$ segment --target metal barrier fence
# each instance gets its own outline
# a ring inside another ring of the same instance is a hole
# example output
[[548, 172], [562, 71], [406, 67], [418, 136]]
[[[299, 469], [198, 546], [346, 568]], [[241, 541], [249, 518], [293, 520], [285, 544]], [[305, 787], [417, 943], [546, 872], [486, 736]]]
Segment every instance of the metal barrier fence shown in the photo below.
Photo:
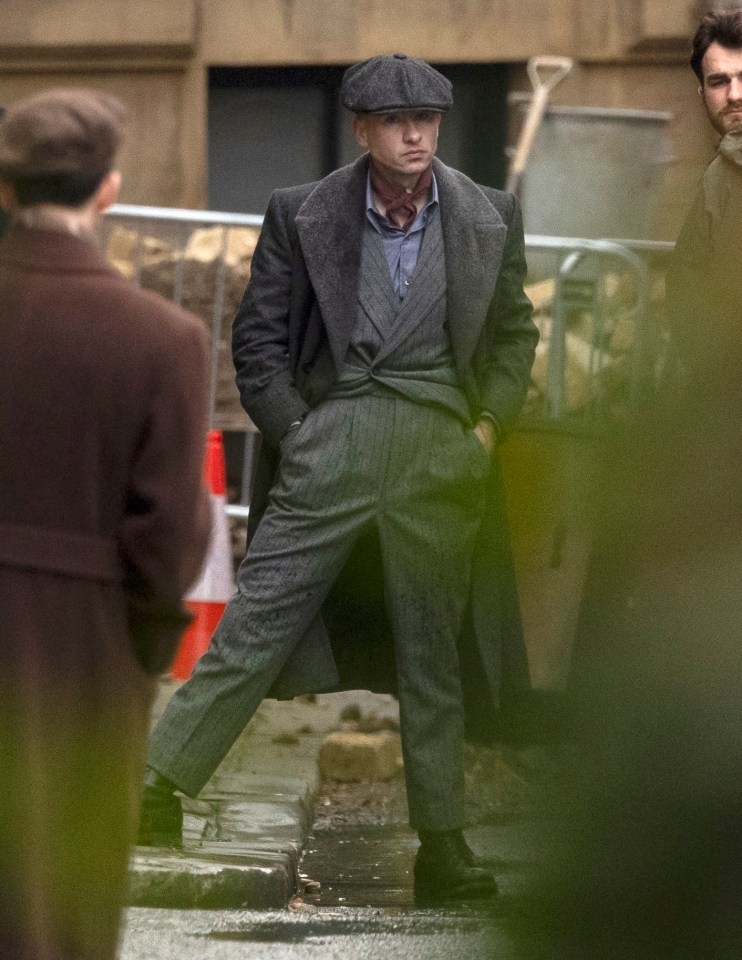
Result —
[[139, 285], [156, 291], [200, 316], [209, 327], [212, 335], [212, 362], [209, 402], [209, 425], [213, 427], [244, 429], [250, 425], [240, 408], [230, 369], [226, 378], [223, 371], [231, 365], [231, 323], [249, 273], [250, 256], [263, 221], [262, 216], [234, 214], [117, 204], [110, 208], [104, 220], [102, 237], [104, 251], [110, 260]]
[[[653, 273], [659, 271], [673, 244], [526, 235], [526, 250], [530, 274], [528, 291], [536, 307], [535, 314], [542, 336], [523, 424], [564, 425], [581, 430], [595, 427], [610, 418], [612, 404], [635, 404], [650, 387], [654, 369], [663, 352], [653, 325], [658, 306], [650, 288]], [[259, 216], [115, 204], [105, 217], [102, 240], [107, 258], [140, 285], [155, 290], [202, 317], [212, 332], [212, 357], [208, 422], [217, 429], [246, 431], [241, 502], [229, 506], [230, 515], [246, 518], [258, 436], [239, 404], [231, 362], [231, 323], [249, 275], [250, 260], [263, 218]]]
[[662, 325], [664, 294], [661, 271], [673, 244], [526, 235], [526, 252], [529, 268], [528, 292], [534, 302], [536, 322], [541, 332], [532, 385], [538, 389], [538, 403], [531, 397], [524, 415], [528, 421], [564, 423], [580, 428], [607, 424], [620, 407], [635, 406], [650, 392], [667, 344]]

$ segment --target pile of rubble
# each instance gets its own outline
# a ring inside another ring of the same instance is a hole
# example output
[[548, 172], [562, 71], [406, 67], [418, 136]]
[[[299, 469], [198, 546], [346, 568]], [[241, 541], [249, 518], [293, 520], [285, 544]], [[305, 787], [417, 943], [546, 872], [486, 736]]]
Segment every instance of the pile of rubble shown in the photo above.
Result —
[[664, 280], [660, 274], [651, 282], [646, 313], [641, 318], [638, 311], [636, 277], [629, 273], [607, 273], [592, 279], [582, 280], [577, 291], [561, 289], [562, 303], [557, 304], [558, 288], [556, 280], [548, 279], [526, 286], [526, 291], [534, 306], [534, 319], [540, 333], [525, 413], [527, 417], [549, 416], [553, 413], [554, 387], [550, 385], [550, 359], [557, 348], [552, 336], [555, 311], [561, 309], [564, 320], [562, 399], [561, 414], [566, 417], [577, 414], [594, 413], [609, 420], [619, 417], [630, 401], [631, 381], [636, 377], [653, 376], [657, 358], [657, 338], [664, 301]]
[[105, 243], [105, 256], [120, 272], [140, 285], [176, 302], [203, 319], [217, 343], [217, 378], [214, 428], [222, 430], [244, 430], [251, 425], [240, 405], [231, 356], [231, 325], [249, 278], [251, 260], [259, 232], [257, 228], [215, 226], [192, 230], [189, 225], [179, 231], [177, 224], [168, 224], [169, 230], [157, 235], [115, 224], [109, 230]]
[[[638, 364], [645, 363], [646, 337], [638, 350], [639, 337], [636, 280], [632, 274], [614, 272], [581, 279], [571, 289], [559, 288], [554, 278], [527, 285], [540, 335], [525, 412], [526, 419], [550, 417], [554, 415], [554, 386], [550, 385], [549, 360], [555, 348], [552, 337], [555, 311], [560, 308], [565, 318], [563, 383], [560, 416], [568, 417], [597, 411], [601, 417], [617, 415], [628, 400], [630, 385]], [[175, 301], [202, 318], [217, 342], [217, 378], [214, 427], [223, 430], [244, 430], [251, 425], [239, 402], [231, 356], [231, 325], [250, 275], [251, 260], [259, 232], [258, 228], [215, 226], [192, 230], [193, 224], [158, 223], [146, 229], [123, 221], [110, 225], [105, 248], [108, 259], [125, 275]], [[664, 289], [661, 275], [653, 282], [644, 329], [653, 329], [661, 312]]]

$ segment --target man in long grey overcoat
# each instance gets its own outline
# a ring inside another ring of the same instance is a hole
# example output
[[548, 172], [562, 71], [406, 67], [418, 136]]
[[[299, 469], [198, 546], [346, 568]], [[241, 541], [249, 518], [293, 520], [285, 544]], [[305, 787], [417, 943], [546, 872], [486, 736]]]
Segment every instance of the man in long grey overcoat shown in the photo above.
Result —
[[206, 424], [209, 356], [208, 338], [202, 323], [159, 296], [139, 290], [107, 264], [96, 247], [94, 231], [106, 207], [115, 199], [120, 176], [112, 165], [120, 140], [125, 107], [112, 97], [94, 91], [54, 89], [11, 104], [0, 126], [0, 200], [11, 211], [11, 228], [0, 244], [0, 312], [3, 343], [0, 353], [0, 923], [0, 957], [17, 960], [114, 960], [126, 887], [128, 852], [136, 830], [150, 707], [158, 674], [168, 666], [189, 617], [180, 599], [198, 573], [208, 540], [211, 510], [201, 477]]
[[[327, 637], [328, 598], [373, 530], [383, 573], [383, 590], [393, 656], [411, 824], [422, 838], [415, 865], [415, 894], [421, 900], [486, 896], [496, 891], [494, 876], [473, 855], [462, 835], [464, 792], [462, 749], [465, 729], [478, 725], [465, 715], [465, 698], [484, 717], [494, 709], [508, 674], [527, 684], [495, 447], [519, 414], [526, 392], [537, 336], [523, 284], [525, 269], [522, 226], [515, 197], [478, 185], [434, 159], [441, 114], [453, 105], [449, 81], [423, 61], [399, 55], [374, 57], [346, 70], [341, 92], [364, 156], [317, 183], [275, 192], [270, 201], [245, 296], [233, 326], [234, 357], [243, 405], [263, 434], [261, 477], [252, 503], [254, 531], [233, 600], [189, 683], [179, 690], [152, 736], [140, 840], [164, 844], [178, 839], [180, 811], [174, 789], [196, 796], [264, 697], [352, 686], [384, 687], [350, 674], [345, 643]], [[353, 647], [375, 667], [390, 660], [383, 642]], [[468, 695], [462, 682], [462, 664], [479, 679], [479, 692]]]

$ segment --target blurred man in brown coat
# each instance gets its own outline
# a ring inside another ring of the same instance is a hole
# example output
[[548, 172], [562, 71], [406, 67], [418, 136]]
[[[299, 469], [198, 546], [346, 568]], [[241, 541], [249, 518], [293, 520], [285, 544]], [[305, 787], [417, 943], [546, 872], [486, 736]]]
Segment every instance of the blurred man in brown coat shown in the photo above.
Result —
[[115, 955], [129, 846], [136, 822], [141, 769], [154, 676], [167, 667], [188, 617], [180, 600], [199, 570], [208, 537], [208, 498], [201, 483], [206, 407], [208, 339], [199, 322], [159, 297], [137, 290], [108, 266], [94, 247], [93, 234], [102, 214], [115, 198], [121, 176], [112, 168], [125, 109], [116, 99], [86, 90], [58, 90], [39, 94], [10, 106], [0, 126], [0, 199], [11, 215], [12, 227], [0, 245], [0, 312], [3, 342], [0, 362], [0, 736], [0, 956], [9, 960], [104, 960]]

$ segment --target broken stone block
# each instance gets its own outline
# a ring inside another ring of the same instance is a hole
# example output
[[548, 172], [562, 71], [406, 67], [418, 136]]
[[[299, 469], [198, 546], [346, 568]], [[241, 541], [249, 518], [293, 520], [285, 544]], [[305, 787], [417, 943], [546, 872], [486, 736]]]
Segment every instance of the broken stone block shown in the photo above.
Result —
[[[569, 331], [565, 334], [563, 412], [570, 413], [586, 408], [592, 401], [605, 396], [610, 384], [616, 391], [628, 375], [622, 366], [619, 372], [617, 358], [605, 352], [594, 348], [579, 336]], [[551, 322], [548, 318], [540, 318], [541, 339], [537, 347], [530, 379], [537, 389], [540, 396], [547, 396], [549, 391], [549, 369]]]
[[552, 309], [556, 285], [554, 279], [547, 279], [542, 281], [526, 285], [525, 291], [532, 303], [535, 315]]
[[373, 733], [347, 732], [333, 732], [326, 737], [321, 747], [319, 757], [320, 772], [325, 779], [349, 782], [357, 782], [366, 780], [379, 781], [388, 780], [395, 776], [402, 766], [401, 742], [399, 735], [386, 730]]
[[258, 228], [214, 226], [174, 231], [171, 222], [146, 220], [138, 222], [139, 230], [114, 224], [109, 231], [105, 245], [106, 257], [125, 277], [136, 280], [138, 284], [176, 302], [202, 319], [210, 331], [216, 350], [215, 421], [213, 425], [216, 429], [241, 431], [250, 428], [250, 423], [241, 406], [235, 384], [231, 350], [231, 326], [249, 278], [252, 255], [259, 235]]

